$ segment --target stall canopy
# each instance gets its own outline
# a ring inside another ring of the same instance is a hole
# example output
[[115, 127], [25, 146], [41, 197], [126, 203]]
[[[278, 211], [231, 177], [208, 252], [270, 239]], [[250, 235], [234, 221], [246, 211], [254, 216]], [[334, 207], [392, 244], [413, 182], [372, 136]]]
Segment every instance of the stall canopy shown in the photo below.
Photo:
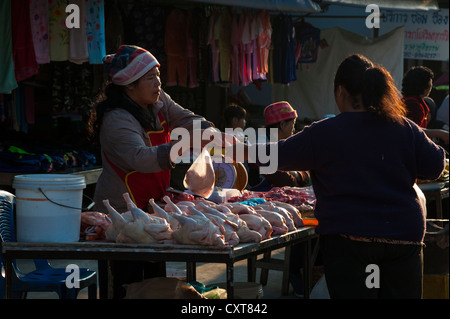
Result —
[[325, 0], [321, 3], [330, 4], [345, 5], [362, 6], [366, 6], [370, 4], [377, 4], [380, 8], [385, 9], [411, 10], [424, 10], [426, 11], [439, 10], [438, 0]]
[[262, 9], [274, 11], [295, 12], [315, 13], [321, 11], [320, 5], [311, 0], [244, 0], [246, 1], [238, 0], [189, 0], [193, 2], [209, 3], [207, 4], [222, 5], [244, 7], [258, 9]]

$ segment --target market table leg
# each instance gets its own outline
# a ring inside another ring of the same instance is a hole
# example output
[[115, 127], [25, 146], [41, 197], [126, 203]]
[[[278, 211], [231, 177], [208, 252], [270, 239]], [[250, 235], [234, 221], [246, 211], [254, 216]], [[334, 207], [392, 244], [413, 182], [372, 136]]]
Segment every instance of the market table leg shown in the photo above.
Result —
[[253, 255], [247, 259], [247, 270], [248, 282], [256, 282], [256, 262], [257, 256], [255, 255]]
[[311, 282], [312, 271], [311, 270], [311, 240], [309, 239], [302, 243], [303, 245], [303, 249], [305, 258], [304, 259], [304, 263], [303, 267], [304, 273], [303, 279], [304, 283], [304, 297], [305, 299], [309, 299]]
[[106, 260], [98, 260], [98, 270], [99, 290], [99, 298], [102, 299], [108, 299], [108, 270], [108, 261]]
[[5, 274], [6, 279], [5, 284], [5, 298], [7, 299], [11, 299], [12, 297], [12, 276], [13, 268], [12, 259], [6, 257], [4, 258]]
[[187, 282], [191, 282], [196, 281], [196, 263], [194, 262], [186, 262], [186, 272]]
[[289, 295], [289, 290], [290, 284], [289, 280], [290, 272], [290, 263], [291, 249], [292, 245], [288, 245], [285, 247], [284, 264], [283, 262], [282, 277], [282, 295], [286, 296]]
[[234, 299], [234, 264], [232, 263], [227, 263], [226, 266], [226, 270], [227, 290], [227, 299]]

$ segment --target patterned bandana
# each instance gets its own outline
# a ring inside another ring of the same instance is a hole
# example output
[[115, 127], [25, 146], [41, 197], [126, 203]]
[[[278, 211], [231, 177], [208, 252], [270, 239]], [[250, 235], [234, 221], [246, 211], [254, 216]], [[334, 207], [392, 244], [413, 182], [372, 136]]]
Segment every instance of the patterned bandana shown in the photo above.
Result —
[[121, 45], [116, 54], [107, 55], [103, 58], [103, 62], [106, 72], [111, 78], [113, 83], [117, 85], [124, 86], [134, 82], [144, 75], [156, 66], [161, 66], [154, 56], [148, 51], [137, 46]]

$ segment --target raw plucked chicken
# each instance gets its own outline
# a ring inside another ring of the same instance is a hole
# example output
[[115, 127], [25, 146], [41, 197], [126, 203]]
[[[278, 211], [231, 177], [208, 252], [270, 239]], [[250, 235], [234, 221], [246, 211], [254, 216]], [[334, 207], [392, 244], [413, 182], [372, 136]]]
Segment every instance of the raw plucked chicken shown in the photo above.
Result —
[[240, 219], [244, 220], [249, 228], [249, 229], [253, 230], [257, 232], [261, 235], [262, 240], [268, 239], [271, 238], [273, 231], [272, 225], [269, 222], [269, 221], [262, 217], [256, 214], [245, 214], [238, 216], [241, 218]]
[[188, 244], [208, 246], [214, 246], [220, 249], [223, 249], [228, 247], [227, 243], [225, 242], [224, 235], [225, 230], [220, 228], [204, 216], [196, 215], [190, 215], [190, 216], [173, 213], [173, 217], [177, 219], [181, 226], [178, 230], [174, 231], [173, 234], [175, 241], [180, 244]]
[[296, 227], [303, 227], [304, 225], [302, 218], [302, 216], [300, 212], [295, 206], [288, 203], [281, 202], [277, 201], [271, 201], [270, 203], [274, 204], [276, 207], [280, 207], [285, 209], [290, 213]]
[[151, 216], [135, 206], [130, 199], [128, 194], [124, 194], [124, 197], [127, 202], [129, 211], [123, 214], [118, 213], [110, 204], [108, 200], [104, 200], [103, 202], [109, 212], [112, 224], [106, 232], [107, 239], [122, 243], [173, 243], [173, 232], [169, 224], [166, 219], [155, 216]]
[[112, 222], [105, 233], [107, 239], [124, 243], [173, 243], [183, 245], [194, 245], [211, 246], [222, 249], [240, 244], [238, 243], [258, 242], [268, 239], [273, 235], [281, 235], [304, 225], [298, 209], [287, 203], [273, 201], [251, 207], [240, 203], [229, 203], [217, 204], [207, 200], [173, 201], [169, 195], [162, 198], [165, 203], [157, 204], [153, 199], [149, 199], [149, 210], [153, 213], [149, 214], [137, 208], [127, 192], [123, 196], [127, 204], [128, 211], [122, 214], [118, 213], [110, 204], [108, 200], [103, 201], [109, 212], [109, 216]]
[[199, 205], [203, 211], [203, 212], [219, 218], [223, 220], [228, 226], [233, 228], [238, 237], [240, 242], [246, 243], [251, 242], [261, 242], [262, 238], [261, 234], [255, 231], [250, 229], [245, 221], [241, 219], [238, 215], [233, 214], [227, 207], [221, 205], [209, 206], [205, 204], [201, 203]]
[[163, 218], [168, 221], [171, 226], [172, 230], [174, 231], [181, 227], [180, 224], [177, 219], [176, 219], [172, 216], [171, 211], [167, 211], [162, 208], [158, 205], [155, 202], [153, 198], [149, 199], [149, 203], [153, 209], [153, 211], [154, 215], [158, 217]]
[[202, 196], [206, 198], [210, 197], [214, 190], [215, 179], [215, 175], [211, 157], [208, 150], [204, 148], [201, 153], [194, 162], [191, 166], [186, 173], [183, 183], [185, 187], [195, 194]]
[[292, 216], [290, 212], [284, 208], [282, 207], [278, 207], [274, 204], [271, 202], [266, 202], [268, 203], [261, 204], [254, 207], [257, 212], [261, 210], [277, 213], [281, 215], [284, 219], [285, 224], [290, 232], [296, 229], [296, 227]]
[[289, 230], [284, 217], [278, 213], [270, 211], [262, 210], [257, 210], [257, 213], [268, 221], [272, 226], [273, 231], [273, 235], [279, 235], [287, 233]]
[[203, 212], [199, 210], [194, 207], [188, 207], [188, 211], [190, 215], [194, 215], [203, 216], [207, 218], [214, 224], [220, 228], [218, 229], [223, 229], [224, 239], [227, 244], [234, 246], [239, 244], [240, 240], [236, 232], [238, 225], [230, 222], [215, 215], [209, 213]]

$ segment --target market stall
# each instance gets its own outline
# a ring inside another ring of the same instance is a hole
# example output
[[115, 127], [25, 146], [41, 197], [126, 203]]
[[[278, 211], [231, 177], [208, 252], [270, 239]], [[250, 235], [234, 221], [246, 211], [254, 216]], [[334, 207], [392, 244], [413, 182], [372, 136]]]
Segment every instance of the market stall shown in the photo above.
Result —
[[[2, 243], [2, 251], [6, 269], [6, 297], [11, 299], [11, 281], [13, 268], [12, 263], [13, 259], [37, 259], [41, 258], [60, 259], [67, 259], [104, 260], [108, 261], [121, 260], [143, 260], [176, 261], [186, 262], [189, 270], [187, 281], [195, 280], [195, 262], [223, 263], [227, 264], [227, 291], [229, 300], [234, 297], [234, 285], [233, 264], [240, 260], [249, 259], [249, 270], [252, 266], [252, 257], [256, 255], [298, 243], [303, 243], [306, 256], [310, 256], [310, 241], [317, 236], [313, 227], [306, 227], [256, 243], [241, 244], [236, 246], [220, 250], [216, 248], [196, 245], [131, 244], [90, 242], [68, 243]], [[311, 289], [311, 279], [310, 274], [311, 266], [310, 259], [306, 258], [304, 267], [309, 276], [305, 276], [305, 288], [307, 298]], [[100, 297], [112, 297], [107, 293], [108, 286], [102, 285], [100, 289]]]

